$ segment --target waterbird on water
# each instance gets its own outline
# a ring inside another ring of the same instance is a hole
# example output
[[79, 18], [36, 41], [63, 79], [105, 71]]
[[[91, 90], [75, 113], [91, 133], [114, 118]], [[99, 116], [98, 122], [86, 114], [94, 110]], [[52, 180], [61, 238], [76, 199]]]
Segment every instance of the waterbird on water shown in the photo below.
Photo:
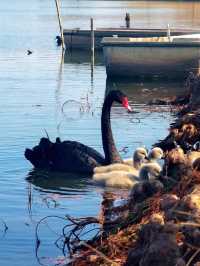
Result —
[[61, 46], [62, 42], [62, 38], [61, 37], [57, 35], [56, 38], [57, 46]]
[[164, 154], [162, 149], [158, 147], [154, 147], [147, 155], [147, 151], [144, 147], [140, 147], [136, 149], [133, 154], [133, 158], [124, 159], [123, 162], [124, 163], [117, 163], [105, 166], [101, 166], [94, 168], [94, 173], [104, 173], [114, 171], [124, 171], [131, 172], [137, 174], [142, 165], [143, 165], [146, 163], [156, 162], [162, 158]]
[[138, 171], [144, 162], [145, 159], [147, 159], [147, 152], [145, 148], [141, 147], [139, 147], [134, 151], [133, 158], [131, 158], [131, 161], [130, 165], [126, 160], [123, 160], [123, 163], [117, 163], [105, 166], [102, 166], [94, 168], [94, 173], [104, 173], [108, 172], [121, 170], [122, 171], [133, 172], [131, 173], [135, 172], [135, 174], [138, 174]]
[[34, 51], [28, 50], [27, 51], [27, 55], [31, 55], [33, 52]]
[[140, 170], [139, 173], [135, 172], [119, 171], [113, 171], [105, 173], [97, 173], [93, 175], [93, 180], [98, 184], [105, 186], [117, 187], [124, 188], [131, 188], [136, 184], [139, 182], [144, 181], [150, 181], [158, 179], [162, 170], [161, 166], [157, 163], [150, 163], [143, 165]]
[[121, 91], [117, 90], [112, 90], [106, 97], [103, 104], [101, 119], [101, 126], [102, 140], [105, 157], [101, 155], [98, 151], [77, 141], [66, 141], [53, 143], [47, 138], [42, 138], [39, 144], [32, 149], [25, 149], [25, 157], [32, 163], [34, 167], [42, 169], [47, 169], [56, 171], [67, 172], [72, 172], [92, 174], [95, 167], [102, 165], [106, 165], [114, 163], [121, 163], [122, 159], [119, 154], [115, 145], [113, 137], [111, 128], [110, 113], [113, 102], [119, 102], [123, 107], [129, 111], [131, 111], [127, 97]]

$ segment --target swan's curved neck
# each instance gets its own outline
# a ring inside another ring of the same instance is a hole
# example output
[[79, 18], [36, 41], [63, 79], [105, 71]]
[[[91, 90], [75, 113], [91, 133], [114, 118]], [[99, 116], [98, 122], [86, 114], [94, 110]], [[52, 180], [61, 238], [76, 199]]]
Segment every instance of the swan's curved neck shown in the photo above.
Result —
[[102, 110], [101, 123], [102, 137], [103, 147], [105, 155], [105, 163], [108, 164], [122, 162], [122, 160], [116, 148], [113, 137], [111, 126], [110, 115], [112, 104], [115, 101], [110, 97], [109, 96], [105, 99]]

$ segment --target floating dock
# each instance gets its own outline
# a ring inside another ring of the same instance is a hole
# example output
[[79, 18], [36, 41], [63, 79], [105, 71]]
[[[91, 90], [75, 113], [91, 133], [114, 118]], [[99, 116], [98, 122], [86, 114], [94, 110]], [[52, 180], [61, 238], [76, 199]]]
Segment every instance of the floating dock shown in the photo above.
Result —
[[[133, 37], [131, 38], [138, 37], [163, 37], [167, 36], [169, 32], [169, 28], [96, 28], [98, 29], [94, 29], [94, 48], [100, 50], [102, 49], [102, 44], [101, 42], [104, 37], [111, 37], [115, 36], [122, 37]], [[70, 49], [77, 49], [90, 50], [91, 48], [91, 30], [73, 29], [64, 29], [63, 33], [64, 35], [64, 39], [66, 47]], [[186, 29], [170, 28], [170, 35], [172, 36], [177, 35], [192, 34], [199, 33], [200, 31], [200, 30]]]

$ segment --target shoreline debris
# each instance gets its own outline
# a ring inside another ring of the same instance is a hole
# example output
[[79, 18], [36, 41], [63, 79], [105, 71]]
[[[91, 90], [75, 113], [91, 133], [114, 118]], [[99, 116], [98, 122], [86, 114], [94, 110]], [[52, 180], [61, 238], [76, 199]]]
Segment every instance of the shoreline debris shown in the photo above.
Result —
[[122, 201], [120, 205], [115, 203], [116, 198], [114, 194], [110, 192], [104, 192], [100, 215], [97, 217], [73, 218], [66, 215], [66, 224], [62, 229], [62, 244], [63, 256], [70, 254], [70, 262], [64, 265], [73, 266], [147, 266], [200, 266], [200, 160], [198, 156], [195, 159], [190, 155], [195, 152], [200, 153], [200, 96], [197, 95], [200, 88], [200, 76], [191, 76], [190, 83], [190, 94], [187, 104], [183, 104], [178, 112], [176, 121], [171, 125], [168, 136], [163, 140], [155, 145], [160, 146], [165, 152], [165, 158], [162, 172], [159, 179], [146, 181], [136, 184], [132, 189], [128, 197]]
[[115, 207], [113, 198], [111, 197], [112, 205], [107, 199], [107, 207], [102, 208], [104, 218], [102, 227], [106, 233], [101, 235], [98, 239], [89, 242], [90, 247], [84, 246], [74, 252], [74, 260], [69, 264], [74, 266], [97, 265], [152, 266], [196, 266], [200, 264], [200, 159], [197, 158], [193, 163], [189, 162], [189, 152], [199, 152], [200, 130], [200, 113], [199, 109], [200, 103], [200, 96], [197, 95], [200, 88], [200, 77], [191, 74], [189, 78], [190, 86], [190, 92], [185, 99], [181, 98], [179, 104], [175, 99], [173, 103], [181, 105], [176, 121], [172, 124], [167, 137], [155, 145], [161, 147], [165, 152], [165, 162], [162, 175], [159, 180], [149, 181], [137, 184], [132, 190], [128, 198], [123, 205]]

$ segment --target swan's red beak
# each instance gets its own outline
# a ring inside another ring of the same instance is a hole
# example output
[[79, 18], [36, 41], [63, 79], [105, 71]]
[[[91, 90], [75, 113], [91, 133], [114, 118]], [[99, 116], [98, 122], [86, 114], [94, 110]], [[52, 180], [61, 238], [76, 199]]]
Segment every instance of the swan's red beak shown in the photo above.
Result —
[[122, 106], [125, 108], [130, 112], [132, 111], [132, 109], [129, 104], [128, 99], [127, 97], [124, 97], [122, 101]]

